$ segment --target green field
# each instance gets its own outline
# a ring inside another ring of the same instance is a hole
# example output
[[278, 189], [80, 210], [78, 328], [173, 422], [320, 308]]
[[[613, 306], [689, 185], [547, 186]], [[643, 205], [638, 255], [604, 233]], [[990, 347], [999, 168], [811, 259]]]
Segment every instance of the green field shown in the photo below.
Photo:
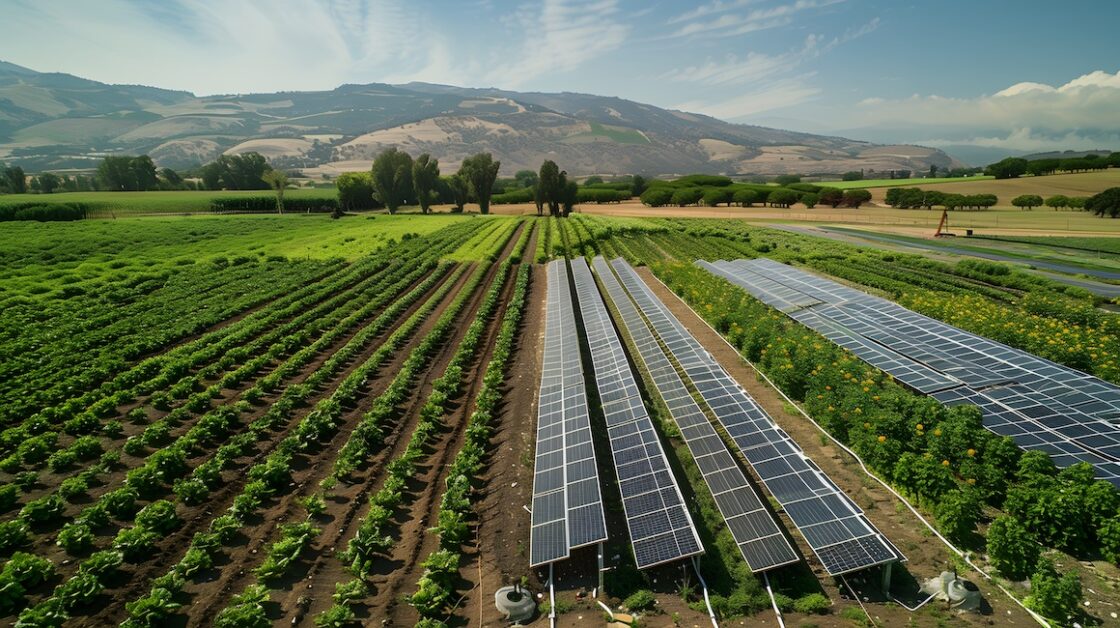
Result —
[[[236, 191], [156, 191], [134, 192], [71, 192], [67, 193], [6, 195], [0, 196], [0, 204], [74, 202], [96, 204], [97, 208], [90, 215], [95, 218], [112, 217], [119, 214], [164, 214], [208, 212], [211, 199], [222, 197], [253, 196], [270, 196], [274, 194], [271, 190], [240, 190]], [[286, 189], [284, 198], [301, 199], [337, 198], [337, 192], [332, 188]]]
[[946, 183], [971, 182], [982, 180], [990, 180], [995, 178], [990, 176], [973, 176], [971, 177], [939, 178], [882, 179], [869, 179], [854, 181], [829, 181], [815, 182], [819, 185], [844, 189], [878, 188], [937, 184]]
[[988, 236], [987, 239], [1030, 244], [1040, 246], [1063, 249], [1071, 249], [1079, 251], [1120, 255], [1120, 237], [1078, 237], [1048, 236]]
[[598, 141], [604, 138], [620, 144], [648, 144], [649, 140], [644, 134], [633, 129], [591, 122], [589, 132], [579, 133], [568, 137], [562, 140], [566, 143], [581, 143]]
[[360, 217], [352, 216], [337, 220], [322, 214], [307, 215], [261, 215], [136, 217], [119, 219], [57, 223], [17, 222], [6, 223], [0, 233], [0, 260], [37, 261], [57, 267], [60, 262], [80, 262], [87, 265], [118, 257], [149, 263], [172, 259], [194, 260], [215, 256], [239, 255], [321, 259], [340, 258], [351, 260], [374, 252], [409, 233], [423, 235], [463, 220], [484, 220], [488, 218], [446, 214], [432, 215], [381, 215]]

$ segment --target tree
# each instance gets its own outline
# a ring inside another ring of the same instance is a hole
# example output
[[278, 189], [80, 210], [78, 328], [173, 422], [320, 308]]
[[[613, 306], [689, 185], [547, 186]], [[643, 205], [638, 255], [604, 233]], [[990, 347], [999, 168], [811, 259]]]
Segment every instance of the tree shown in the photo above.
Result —
[[163, 183], [165, 185], [170, 189], [178, 189], [183, 187], [183, 179], [176, 171], [168, 167], [160, 169], [159, 176]]
[[519, 187], [524, 188], [534, 187], [538, 181], [538, 177], [537, 173], [531, 170], [526, 169], [518, 171], [514, 176], [514, 179]]
[[798, 183], [801, 181], [801, 177], [797, 175], [786, 174], [775, 177], [774, 181], [780, 186], [785, 186], [794, 183]]
[[336, 179], [336, 183], [340, 208], [345, 211], [373, 209], [377, 206], [374, 196], [374, 191], [372, 183], [372, 177], [370, 172], [349, 172], [339, 175]]
[[605, 182], [601, 176], [589, 176], [583, 183], [584, 186], [591, 186], [603, 184]]
[[828, 205], [834, 208], [838, 207], [843, 201], [844, 195], [843, 191], [837, 188], [822, 188], [818, 194], [820, 203]]
[[867, 190], [863, 189], [852, 189], [843, 192], [842, 201], [845, 206], [853, 208], [859, 208], [862, 203], [870, 201], [872, 197], [871, 193]]
[[703, 204], [710, 207], [715, 207], [723, 203], [730, 204], [733, 199], [733, 195], [732, 191], [725, 188], [707, 188], [703, 194]]
[[40, 192], [44, 194], [51, 194], [61, 185], [62, 181], [60, 177], [52, 173], [42, 173], [37, 177], [38, 185]]
[[935, 511], [938, 527], [949, 538], [957, 543], [969, 544], [973, 538], [977, 523], [981, 515], [981, 506], [979, 496], [972, 490], [963, 491], [955, 490], [944, 494], [936, 504]]
[[494, 161], [490, 153], [478, 153], [465, 159], [460, 168], [459, 174], [467, 180], [480, 207], [480, 213], [489, 214], [490, 201], [494, 184], [500, 167], [501, 161]]
[[374, 160], [371, 171], [372, 183], [377, 199], [388, 209], [390, 214], [394, 214], [400, 206], [405, 205], [413, 192], [412, 175], [412, 157], [407, 153], [399, 150], [394, 146], [380, 153]]
[[560, 170], [557, 164], [551, 160], [545, 160], [540, 167], [537, 187], [535, 191], [535, 200], [539, 196], [540, 207], [547, 205], [551, 216], [559, 216], [563, 192], [566, 185], [566, 172]]
[[27, 192], [27, 185], [26, 176], [22, 168], [18, 166], [5, 167], [2, 173], [3, 177], [3, 186], [9, 193], [16, 194], [23, 194]]
[[928, 175], [929, 178], [934, 178], [937, 176], [938, 168], [935, 164], [931, 164], [930, 167]]
[[750, 207], [758, 198], [758, 194], [754, 190], [746, 189], [742, 189], [734, 192], [732, 197], [732, 201], [743, 207]]
[[804, 204], [806, 208], [811, 209], [819, 202], [819, 198], [817, 194], [811, 193], [807, 193], [801, 196], [801, 200], [802, 204]]
[[1063, 195], [1054, 195], [1045, 199], [1045, 205], [1056, 210], [1060, 208], [1064, 208], [1069, 207], [1069, 200], [1067, 196]]
[[575, 181], [570, 180], [565, 182], [564, 186], [561, 193], [561, 203], [564, 217], [568, 217], [578, 201], [579, 187]]
[[1012, 205], [1020, 208], [1030, 210], [1037, 206], [1041, 206], [1043, 203], [1042, 197], [1038, 195], [1029, 194], [1027, 195], [1021, 195], [1014, 198], [1011, 200]]
[[673, 189], [667, 186], [648, 187], [640, 196], [640, 200], [644, 204], [651, 207], [662, 207], [671, 203], [673, 196]]
[[864, 175], [862, 171], [851, 171], [843, 173], [842, 177], [842, 181], [858, 181], [863, 179]]
[[1103, 217], [1107, 215], [1111, 218], [1115, 218], [1120, 215], [1120, 187], [1108, 188], [1102, 192], [1091, 197], [1084, 203], [1084, 208], [1095, 215]]
[[449, 176], [445, 179], [453, 199], [453, 204], [452, 213], [462, 213], [466, 204], [469, 199], [469, 185], [462, 175], [457, 174]]
[[221, 155], [215, 161], [208, 164], [201, 169], [201, 177], [207, 189], [215, 190], [219, 189], [236, 190], [261, 190], [268, 189], [271, 185], [263, 180], [265, 173], [272, 169], [263, 155], [255, 152], [247, 152], [242, 154], [232, 155]]
[[1046, 617], [1057, 621], [1062, 625], [1067, 625], [1081, 613], [1082, 589], [1080, 579], [1074, 571], [1059, 575], [1050, 559], [1039, 560], [1037, 569], [1031, 577], [1031, 592], [1026, 605]]
[[633, 196], [640, 196], [646, 189], [648, 184], [644, 177], [640, 175], [634, 175], [631, 181], [631, 192]]
[[277, 198], [277, 209], [279, 214], [283, 214], [283, 201], [284, 191], [288, 184], [289, 178], [287, 174], [280, 170], [270, 170], [263, 175], [262, 179], [272, 187], [276, 194]]
[[690, 188], [683, 188], [673, 191], [670, 203], [681, 207], [696, 204], [703, 198], [703, 189], [692, 187]]
[[1010, 157], [990, 165], [986, 168], [985, 173], [998, 179], [1016, 178], [1027, 172], [1028, 162], [1026, 159]]
[[430, 213], [430, 205], [439, 181], [439, 162], [428, 154], [424, 153], [417, 158], [412, 167], [412, 179], [415, 190], [416, 197], [424, 214]]
[[800, 200], [800, 194], [794, 190], [786, 189], [777, 189], [770, 193], [768, 200], [772, 207], [782, 207], [787, 208]]
[[993, 566], [1005, 576], [1013, 580], [1024, 580], [1033, 573], [1041, 552], [1041, 547], [1035, 538], [1023, 525], [1019, 520], [1012, 516], [1002, 516], [995, 519], [989, 527], [987, 535], [987, 552]]

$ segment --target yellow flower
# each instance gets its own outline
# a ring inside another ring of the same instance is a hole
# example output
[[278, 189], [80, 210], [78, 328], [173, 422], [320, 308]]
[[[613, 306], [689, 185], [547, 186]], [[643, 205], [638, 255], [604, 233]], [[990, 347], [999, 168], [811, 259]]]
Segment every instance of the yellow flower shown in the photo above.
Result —
[[975, 456], [976, 452], [976, 450], [970, 447], [967, 451], [967, 455], [971, 457]]
[[943, 460], [942, 463], [943, 466], [949, 466], [950, 464], [951, 463], [947, 460]]
[[922, 423], [918, 423], [920, 424], [917, 424], [917, 430], [921, 431], [924, 430], [924, 426]]
[[882, 443], [886, 442], [887, 438], [885, 435], [881, 435], [879, 436], [878, 437], [878, 442]]

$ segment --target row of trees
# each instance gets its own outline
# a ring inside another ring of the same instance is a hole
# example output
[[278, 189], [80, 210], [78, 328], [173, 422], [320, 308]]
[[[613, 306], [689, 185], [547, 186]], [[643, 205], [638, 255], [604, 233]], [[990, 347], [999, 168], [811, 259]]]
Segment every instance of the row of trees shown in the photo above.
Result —
[[481, 213], [488, 214], [500, 162], [493, 159], [491, 153], [479, 153], [465, 159], [455, 175], [441, 177], [438, 160], [425, 153], [414, 160], [408, 153], [393, 147], [381, 152], [375, 159], [369, 172], [342, 173], [336, 180], [340, 205], [345, 210], [371, 209], [383, 207], [393, 214], [401, 207], [412, 204], [419, 205], [423, 213], [429, 213], [434, 203], [452, 203], [452, 212], [462, 212], [466, 203], [472, 200], [479, 204]]
[[979, 194], [967, 195], [947, 193], [939, 191], [908, 187], [906, 188], [891, 188], [887, 190], [885, 202], [892, 207], [906, 209], [931, 209], [935, 206], [940, 206], [950, 210], [967, 209], [973, 209], [977, 210], [990, 208], [998, 203], [998, 196], [991, 194]]
[[1023, 158], [1009, 157], [986, 167], [985, 173], [998, 179], [1017, 178], [1023, 175], [1039, 176], [1052, 174], [1058, 172], [1079, 172], [1101, 170], [1111, 167], [1120, 167], [1120, 152], [1114, 152], [1107, 156], [1093, 154], [1075, 158], [1047, 158], [1028, 160]]

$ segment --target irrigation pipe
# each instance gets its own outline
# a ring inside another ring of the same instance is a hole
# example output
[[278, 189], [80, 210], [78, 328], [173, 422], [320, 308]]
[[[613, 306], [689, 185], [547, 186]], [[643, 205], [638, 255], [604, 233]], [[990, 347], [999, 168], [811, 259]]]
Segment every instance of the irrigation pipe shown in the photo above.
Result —
[[861, 599], [851, 586], [843, 575], [839, 577], [851, 595], [853, 599], [855, 599], [867, 617], [871, 625], [875, 624], [874, 618], [871, 615]]
[[920, 521], [953, 552], [975, 571], [995, 586], [1041, 625], [1049, 628], [1051, 624], [1044, 618], [1027, 607], [1014, 595], [980, 567], [973, 563], [966, 554], [955, 546], [927, 521], [909, 501], [867, 468], [861, 457], [834, 437], [818, 423], [797, 403], [775, 384], [766, 374], [747, 358], [688, 304], [651, 271], [649, 275], [691, 312], [747, 364], [766, 381], [768, 385], [793, 407], [822, 434], [855, 459], [864, 473], [886, 489], [910, 510], [916, 518]]
[[711, 606], [706, 583], [700, 571], [699, 564], [697, 559], [694, 555], [691, 560], [701, 585], [704, 599], [708, 614], [714, 628], [719, 628], [717, 619]]
[[766, 588], [771, 601], [772, 607], [776, 615], [779, 627], [780, 628], [785, 628], [783, 617], [778, 605], [770, 584], [767, 573], [763, 571], [763, 575]]
[[556, 622], [556, 608], [554, 594], [554, 584], [553, 563], [549, 563], [549, 578], [548, 582], [550, 607], [549, 619], [551, 628], [555, 628]]

